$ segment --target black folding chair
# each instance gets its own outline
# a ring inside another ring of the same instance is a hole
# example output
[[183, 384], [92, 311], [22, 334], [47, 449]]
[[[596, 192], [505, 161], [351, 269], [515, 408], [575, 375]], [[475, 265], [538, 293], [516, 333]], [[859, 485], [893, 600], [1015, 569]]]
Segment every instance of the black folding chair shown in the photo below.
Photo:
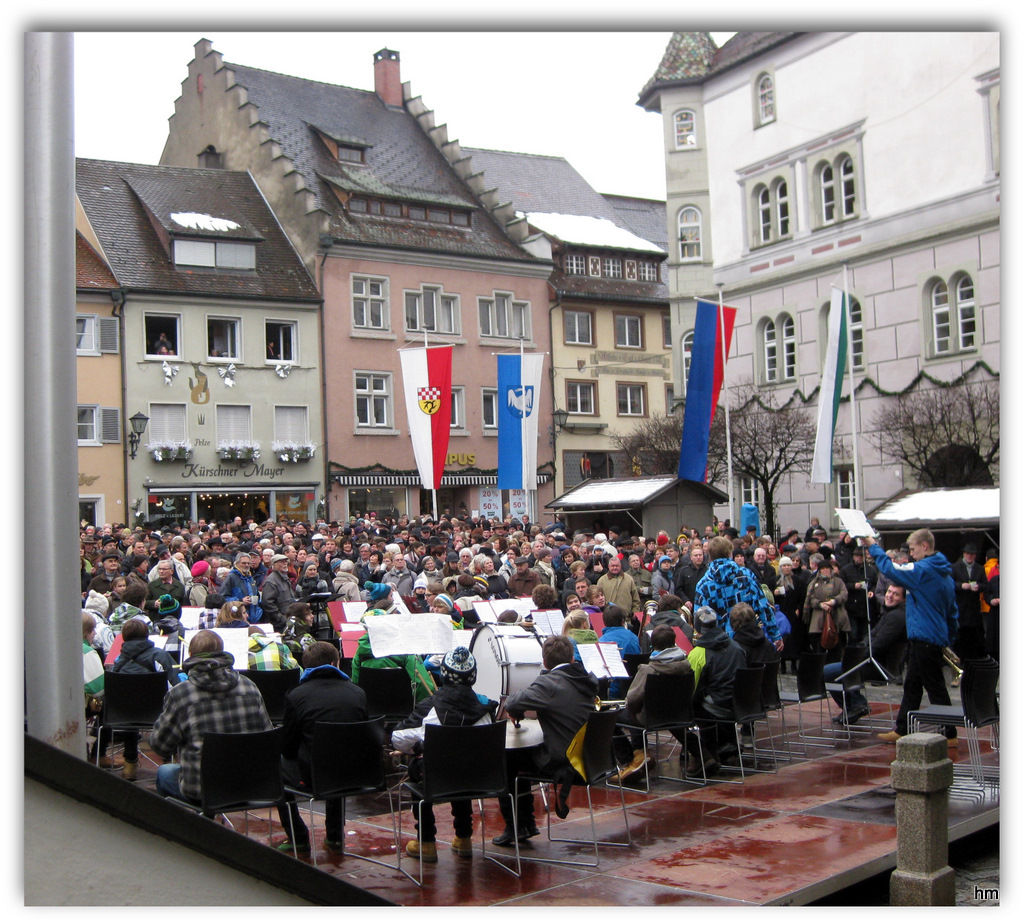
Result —
[[281, 760], [284, 729], [279, 727], [269, 731], [249, 733], [230, 733], [208, 732], [203, 735], [201, 755], [201, 801], [197, 803], [186, 799], [167, 798], [172, 802], [213, 819], [220, 815], [233, 827], [226, 815], [243, 810], [248, 836], [248, 812], [279, 805], [284, 799], [284, 789], [281, 771]]
[[[341, 799], [342, 805], [341, 854], [402, 871], [399, 867], [376, 858], [345, 852], [345, 833], [347, 797], [387, 791], [396, 851], [400, 848], [399, 831], [390, 790], [387, 785], [384, 755], [384, 733], [381, 720], [342, 723], [315, 722], [311, 750], [311, 787], [285, 785], [285, 790], [294, 796], [307, 800], [310, 819], [310, 841], [314, 845], [316, 826], [313, 802], [318, 800]], [[317, 865], [315, 845], [311, 853]], [[296, 843], [294, 833], [290, 830], [292, 843]]]
[[[831, 714], [825, 704], [829, 697], [825, 684], [823, 672], [827, 656], [825, 652], [800, 654], [797, 666], [797, 689], [796, 694], [784, 691], [780, 694], [784, 706], [798, 705], [798, 736], [804, 743], [805, 754], [808, 746], [822, 747], [828, 745], [835, 748], [838, 738], [837, 731], [831, 723]], [[813, 735], [805, 732], [802, 705], [814, 702], [819, 702], [819, 720], [822, 727], [830, 731], [830, 737]]]
[[[765, 711], [769, 734], [771, 733], [770, 712], [778, 712], [784, 751], [775, 751], [775, 757], [789, 762], [792, 758], [792, 753], [789, 742], [784, 708], [779, 685], [779, 672], [782, 660], [760, 663], [752, 663], [751, 666], [764, 666], [764, 672], [762, 682], [762, 705]], [[767, 751], [757, 749], [755, 741], [755, 755], [767, 755]]]
[[[434, 805], [463, 800], [477, 800], [479, 804], [481, 843], [481, 854], [517, 877], [522, 877], [518, 838], [515, 843], [516, 869], [512, 868], [487, 851], [487, 840], [482, 800], [486, 798], [510, 798], [505, 757], [506, 721], [491, 724], [456, 727], [429, 725], [424, 727], [422, 782], [404, 781], [399, 791], [399, 813], [402, 809], [402, 792], [406, 790], [419, 805], [417, 816], [422, 816], [422, 806], [427, 803]], [[398, 869], [422, 887], [423, 879], [423, 861], [422, 824], [418, 826], [419, 852], [419, 880], [401, 868], [403, 849], [398, 850]], [[515, 819], [515, 804], [512, 800], [512, 814]]]
[[[659, 768], [662, 764], [660, 757], [660, 732], [682, 731], [696, 735], [700, 754], [701, 772], [700, 781], [706, 784], [707, 780], [703, 765], [703, 748], [693, 709], [694, 677], [693, 672], [679, 675], [652, 673], [647, 676], [644, 687], [643, 711], [644, 724], [625, 722], [618, 725], [626, 730], [642, 730], [644, 759], [644, 792], [650, 792], [650, 774], [647, 763], [648, 737], [654, 735], [654, 760]], [[685, 749], [682, 779], [657, 772], [656, 778], [665, 781], [696, 781], [685, 774]], [[608, 782], [609, 787], [616, 787], [616, 783]]]
[[744, 782], [748, 769], [744, 761], [744, 753], [741, 735], [741, 727], [751, 725], [752, 740], [751, 753], [754, 763], [748, 770], [752, 772], [776, 772], [778, 760], [770, 730], [768, 737], [771, 749], [772, 765], [770, 771], [757, 767], [756, 738], [756, 721], [768, 722], [767, 715], [762, 702], [762, 687], [765, 668], [761, 665], [741, 667], [736, 670], [733, 686], [732, 716], [725, 718], [714, 717], [707, 719], [719, 724], [730, 724], [733, 728], [738, 758], [738, 768], [723, 763], [723, 769], [732, 770], [738, 769], [741, 777], [740, 783]]
[[588, 718], [584, 735], [582, 759], [584, 771], [582, 777], [577, 771], [575, 784], [585, 787], [587, 797], [592, 836], [592, 840], [552, 836], [547, 785], [557, 788], [560, 783], [551, 776], [538, 772], [518, 775], [515, 781], [515, 797], [519, 797], [521, 783], [527, 786], [538, 782], [547, 815], [547, 839], [552, 842], [592, 845], [594, 849], [594, 862], [588, 862], [524, 855], [523, 859], [562, 865], [596, 867], [599, 862], [599, 846], [631, 847], [632, 841], [622, 786], [618, 786], [627, 842], [598, 840], [591, 788], [618, 772], [612, 746], [612, 737], [622, 709], [608, 709], [592, 713]]
[[366, 692], [368, 712], [370, 716], [383, 718], [386, 726], [392, 725], [409, 716], [413, 709], [415, 702], [409, 674], [402, 668], [361, 667], [357, 684]]
[[[105, 730], [112, 733], [129, 731], [140, 733], [151, 729], [162, 711], [164, 698], [168, 689], [168, 675], [163, 672], [132, 673], [107, 671], [104, 675], [103, 711], [97, 723], [97, 742], [101, 739], [99, 735]], [[96, 746], [96, 761], [98, 766], [100, 757], [100, 747]], [[151, 762], [154, 762], [139, 749], [139, 753]]]
[[298, 685], [302, 670], [298, 668], [284, 670], [239, 670], [240, 675], [246, 676], [257, 686], [263, 698], [269, 717], [275, 726], [282, 724], [284, 719], [284, 704], [287, 693]]

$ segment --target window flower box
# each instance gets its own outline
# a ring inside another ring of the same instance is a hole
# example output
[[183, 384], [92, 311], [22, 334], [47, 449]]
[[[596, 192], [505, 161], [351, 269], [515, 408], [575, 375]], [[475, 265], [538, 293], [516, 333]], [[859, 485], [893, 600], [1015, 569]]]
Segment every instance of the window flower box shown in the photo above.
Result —
[[152, 443], [148, 444], [147, 449], [155, 462], [182, 462], [190, 460], [194, 451], [191, 442], [174, 442]]
[[295, 463], [312, 459], [315, 453], [315, 445], [307, 443], [283, 442], [275, 441], [272, 445], [272, 450], [281, 462], [290, 463]]
[[226, 461], [254, 461], [260, 458], [260, 444], [256, 442], [238, 441], [220, 442], [217, 447], [217, 454], [220, 459]]

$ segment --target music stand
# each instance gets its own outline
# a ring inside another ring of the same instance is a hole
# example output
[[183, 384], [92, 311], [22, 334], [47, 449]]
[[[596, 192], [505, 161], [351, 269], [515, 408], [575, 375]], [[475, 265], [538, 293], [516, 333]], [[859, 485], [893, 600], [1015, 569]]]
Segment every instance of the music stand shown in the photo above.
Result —
[[875, 659], [873, 651], [870, 601], [867, 588], [867, 561], [868, 553], [866, 547], [858, 545], [864, 552], [862, 564], [864, 573], [865, 593], [865, 606], [867, 610], [867, 648], [865, 658], [850, 669], [837, 676], [834, 682], [840, 682], [861, 670], [870, 663], [876, 668], [887, 685], [896, 681], [897, 677], [893, 674], [877, 660]]
[[326, 640], [334, 637], [333, 626], [330, 621], [327, 604], [339, 598], [340, 594], [328, 592], [315, 592], [299, 598], [295, 601], [309, 604], [314, 617], [313, 634], [319, 640]]

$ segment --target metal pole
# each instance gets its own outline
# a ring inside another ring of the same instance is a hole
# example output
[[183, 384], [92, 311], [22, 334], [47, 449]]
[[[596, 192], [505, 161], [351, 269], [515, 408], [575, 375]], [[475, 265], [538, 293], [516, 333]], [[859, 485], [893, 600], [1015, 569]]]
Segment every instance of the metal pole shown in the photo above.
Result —
[[727, 369], [727, 355], [725, 339], [724, 318], [722, 294], [722, 288], [719, 284], [718, 289], [719, 300], [717, 309], [719, 328], [719, 334], [722, 345], [723, 389], [726, 431], [727, 469], [729, 504], [729, 516], [730, 524], [735, 528], [737, 523], [734, 514], [734, 486], [732, 460], [731, 435], [729, 408], [729, 395]]
[[854, 494], [859, 507], [863, 505], [863, 499], [858, 449], [858, 424], [855, 395], [853, 344], [850, 301], [847, 264], [843, 264], [843, 282], [844, 306], [847, 335], [847, 352], [850, 393], [851, 426], [854, 475]]
[[76, 416], [74, 147], [73, 142], [73, 33], [26, 33], [25, 40], [24, 140], [24, 258], [25, 362], [24, 491], [24, 522], [45, 523], [50, 537], [48, 551], [59, 564], [41, 581], [31, 555], [24, 557], [24, 585], [33, 589], [24, 609], [26, 727], [28, 734], [76, 755], [85, 756], [84, 695], [81, 645], [77, 463]]

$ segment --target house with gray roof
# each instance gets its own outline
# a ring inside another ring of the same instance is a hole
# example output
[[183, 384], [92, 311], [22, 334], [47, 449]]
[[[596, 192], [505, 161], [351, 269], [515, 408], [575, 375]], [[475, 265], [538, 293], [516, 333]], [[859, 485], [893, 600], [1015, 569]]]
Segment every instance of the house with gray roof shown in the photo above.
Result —
[[[120, 345], [120, 368], [107, 367], [110, 403], [119, 409], [121, 430], [132, 417], [145, 420], [138, 444], [130, 447], [127, 432], [119, 440], [125, 479], [125, 505], [118, 510], [107, 497], [104, 517], [129, 523], [244, 518], [313, 518], [323, 491], [323, 437], [320, 374], [320, 292], [250, 175], [243, 171], [159, 166], [79, 159], [76, 165], [80, 271], [78, 322], [83, 335], [93, 326], [97, 339], [79, 338], [80, 367], [91, 343], [102, 354], [104, 342]], [[109, 308], [86, 310], [85, 282], [105, 290]], [[96, 261], [103, 261], [115, 285], [97, 275]], [[80, 426], [79, 445], [89, 444], [90, 433]], [[80, 380], [80, 400], [87, 402], [87, 381]]]
[[[385, 48], [373, 55], [373, 90], [334, 85], [224, 61], [207, 40], [199, 40], [171, 120], [161, 163], [248, 171], [274, 211], [324, 297], [322, 364], [329, 465], [328, 515], [335, 520], [370, 511], [414, 515], [431, 510], [430, 492], [422, 490], [412, 450], [398, 351], [426, 344], [453, 346], [453, 405], [448, 454], [438, 502], [439, 510], [529, 512], [533, 517], [551, 495], [552, 452], [545, 438], [538, 449], [541, 498], [497, 491], [497, 425], [496, 352], [549, 352], [547, 279], [552, 268], [545, 238], [530, 231], [473, 164], [401, 77], [399, 53]], [[544, 388], [538, 407], [542, 420], [551, 418], [551, 394]]]

